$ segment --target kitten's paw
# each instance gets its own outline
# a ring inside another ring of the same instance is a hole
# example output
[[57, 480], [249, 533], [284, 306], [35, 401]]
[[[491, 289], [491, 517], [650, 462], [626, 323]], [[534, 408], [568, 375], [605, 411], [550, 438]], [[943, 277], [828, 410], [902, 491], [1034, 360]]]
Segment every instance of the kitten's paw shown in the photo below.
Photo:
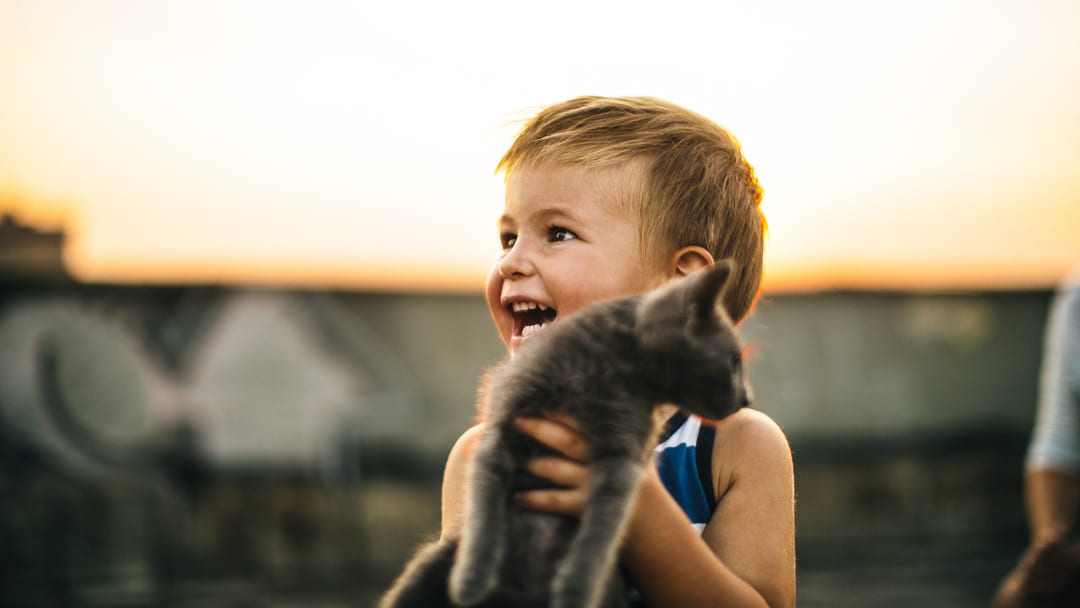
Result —
[[551, 608], [585, 608], [589, 606], [587, 590], [577, 588], [568, 588], [564, 585], [555, 585], [552, 591]]
[[557, 593], [552, 597], [551, 608], [592, 608], [595, 604], [589, 602], [587, 597], [581, 593], [575, 592], [565, 593]]
[[478, 567], [462, 567], [459, 561], [451, 571], [449, 582], [449, 594], [452, 601], [455, 605], [467, 607], [477, 605], [491, 595], [497, 585], [496, 569], [490, 565]]
[[552, 587], [552, 595], [551, 608], [592, 608], [600, 605], [602, 598], [602, 585], [595, 584], [591, 577], [563, 573], [557, 575]]

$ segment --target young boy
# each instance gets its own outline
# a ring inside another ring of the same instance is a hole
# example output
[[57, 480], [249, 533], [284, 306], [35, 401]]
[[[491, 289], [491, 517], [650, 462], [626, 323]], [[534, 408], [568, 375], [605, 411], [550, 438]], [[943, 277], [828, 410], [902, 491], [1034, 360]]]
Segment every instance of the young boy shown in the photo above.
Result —
[[[497, 330], [511, 354], [539, 331], [595, 301], [649, 290], [726, 258], [735, 259], [735, 270], [723, 303], [736, 324], [747, 315], [757, 295], [762, 269], [764, 219], [759, 209], [761, 190], [735, 139], [710, 120], [658, 99], [581, 97], [546, 108], [527, 123], [497, 167], [507, 178], [504, 213], [497, 223], [503, 252], [489, 276], [485, 295]], [[660, 470], [654, 468], [638, 489], [621, 556], [647, 606], [725, 606], [790, 607], [795, 605], [794, 498], [791, 453], [781, 429], [763, 413], [746, 408], [712, 426], [670, 410], [669, 437], [661, 445]], [[589, 474], [589, 449], [568, 418], [521, 419], [519, 428], [563, 456], [533, 460], [529, 469], [562, 489], [521, 492], [515, 499], [526, 508], [579, 516], [584, 505]], [[483, 424], [466, 431], [450, 453], [443, 483], [442, 536], [455, 536], [463, 523], [465, 469]]]

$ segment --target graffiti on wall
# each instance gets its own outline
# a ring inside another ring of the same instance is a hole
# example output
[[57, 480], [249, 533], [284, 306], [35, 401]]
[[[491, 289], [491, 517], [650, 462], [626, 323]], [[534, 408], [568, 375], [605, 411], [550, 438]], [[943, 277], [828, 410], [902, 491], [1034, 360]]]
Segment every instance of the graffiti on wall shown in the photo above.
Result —
[[[410, 423], [415, 407], [408, 373], [355, 315], [350, 315], [331, 294], [275, 291], [190, 289], [183, 291], [166, 306], [152, 298], [96, 301], [73, 295], [32, 295], [7, 301], [0, 312], [0, 427], [9, 437], [45, 454], [76, 475], [92, 474], [99, 465], [92, 442], [136, 450], [167, 443], [181, 429], [190, 434], [208, 465], [221, 470], [254, 469], [287, 471], [337, 478], [349, 476], [348, 450], [368, 437], [390, 434]], [[47, 406], [50, 393], [63, 405], [59, 414], [70, 413], [68, 426]]]

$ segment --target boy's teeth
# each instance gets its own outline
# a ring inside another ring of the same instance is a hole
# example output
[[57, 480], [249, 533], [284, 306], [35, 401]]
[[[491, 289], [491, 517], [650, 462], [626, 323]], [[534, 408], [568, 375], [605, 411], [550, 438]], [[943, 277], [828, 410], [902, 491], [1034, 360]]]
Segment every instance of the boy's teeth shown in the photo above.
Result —
[[524, 326], [521, 330], [521, 336], [526, 337], [536, 333], [546, 327], [549, 323], [541, 323], [543, 324], [528, 325]]
[[516, 331], [522, 337], [532, 336], [554, 321], [557, 312], [552, 308], [534, 301], [517, 301], [509, 304], [509, 308], [514, 316]]
[[523, 301], [521, 302], [516, 302], [512, 304], [512, 310], [516, 313], [526, 312], [538, 309], [541, 311], [545, 311], [549, 309], [549, 307], [533, 302], [527, 302]]

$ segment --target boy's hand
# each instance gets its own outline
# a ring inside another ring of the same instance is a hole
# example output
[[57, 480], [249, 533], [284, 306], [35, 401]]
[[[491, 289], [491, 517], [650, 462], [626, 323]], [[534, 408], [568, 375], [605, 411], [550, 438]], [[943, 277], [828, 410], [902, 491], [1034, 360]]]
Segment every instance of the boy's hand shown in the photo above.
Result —
[[1076, 605], [1080, 595], [1080, 546], [1070, 543], [1066, 532], [1063, 528], [1046, 540], [1028, 548], [1015, 569], [1006, 579], [999, 589], [993, 603], [994, 608], [1009, 608], [1032, 605]]
[[579, 517], [584, 512], [589, 474], [588, 461], [589, 449], [575, 422], [567, 416], [557, 413], [550, 413], [545, 418], [523, 417], [514, 420], [517, 429], [562, 455], [534, 458], [525, 466], [529, 472], [563, 487], [559, 489], [547, 489], [518, 492], [515, 496], [516, 503], [524, 508]]

